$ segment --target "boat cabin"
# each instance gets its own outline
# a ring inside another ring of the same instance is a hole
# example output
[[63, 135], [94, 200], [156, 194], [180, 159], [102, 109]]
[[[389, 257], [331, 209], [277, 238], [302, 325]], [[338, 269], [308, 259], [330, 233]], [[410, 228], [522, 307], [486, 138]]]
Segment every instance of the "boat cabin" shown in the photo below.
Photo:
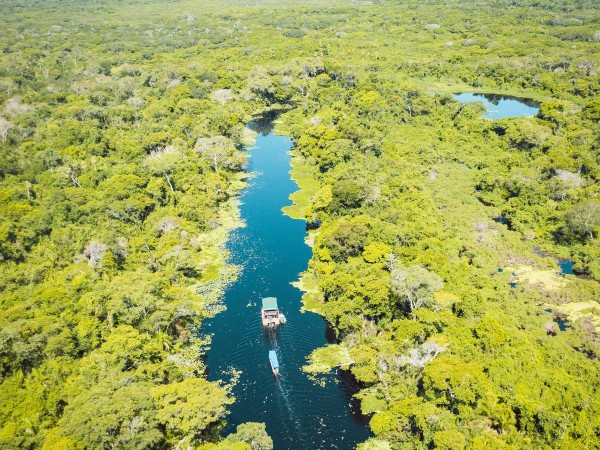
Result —
[[261, 313], [262, 321], [262, 325], [265, 327], [274, 327], [278, 325], [286, 323], [286, 319], [284, 315], [279, 311], [277, 303], [277, 299], [273, 297], [262, 298], [262, 309]]

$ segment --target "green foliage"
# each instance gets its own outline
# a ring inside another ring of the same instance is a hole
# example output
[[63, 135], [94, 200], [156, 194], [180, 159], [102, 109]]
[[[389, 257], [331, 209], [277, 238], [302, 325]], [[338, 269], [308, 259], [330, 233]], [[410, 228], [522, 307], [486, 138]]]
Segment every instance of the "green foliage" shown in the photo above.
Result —
[[251, 450], [273, 450], [273, 443], [271, 438], [267, 434], [265, 424], [249, 422], [238, 426], [235, 433], [228, 435], [224, 442], [229, 443], [244, 443], [248, 445]]
[[337, 367], [342, 367], [351, 365], [353, 363], [347, 348], [339, 345], [331, 345], [317, 349], [309, 356], [309, 364], [303, 367], [303, 371], [311, 374], [322, 373], [326, 373]]
[[[349, 370], [364, 387], [358, 395], [364, 413], [373, 414], [369, 425], [376, 436], [360, 448], [508, 448], [589, 446], [591, 436], [581, 424], [594, 428], [596, 414], [590, 404], [571, 408], [571, 388], [588, 401], [597, 396], [598, 361], [586, 353], [598, 339], [590, 324], [581, 347], [579, 324], [553, 334], [546, 333], [546, 302], [586, 301], [597, 282], [568, 276], [569, 284], [553, 292], [525, 281], [511, 289], [515, 276], [503, 267], [525, 265], [556, 271], [556, 262], [538, 249], [556, 255], [571, 256], [582, 270], [594, 274], [598, 233], [593, 202], [598, 193], [598, 162], [593, 155], [599, 131], [595, 123], [595, 105], [589, 96], [596, 83], [583, 74], [585, 86], [570, 86], [564, 75], [575, 67], [541, 69], [554, 55], [570, 53], [535, 32], [522, 42], [514, 36], [531, 33], [522, 18], [573, 14], [542, 4], [517, 6], [520, 13], [500, 12], [491, 5], [480, 5], [468, 23], [494, 24], [494, 33], [464, 28], [468, 12], [449, 6], [426, 5], [415, 17], [440, 26], [418, 29], [394, 14], [386, 2], [369, 10], [372, 18], [385, 10], [398, 21], [386, 21], [385, 33], [412, 31], [415, 36], [388, 48], [386, 35], [375, 38], [370, 24], [355, 29], [369, 29], [370, 42], [362, 53], [365, 63], [347, 52], [353, 83], [336, 74], [345, 68], [335, 61], [324, 65], [330, 80], [312, 87], [314, 95], [284, 119], [296, 143], [295, 168], [314, 167], [309, 206], [305, 206], [311, 227], [318, 227], [307, 277], [313, 280], [305, 304], [325, 317], [342, 341], [338, 349], [317, 349], [308, 359], [310, 369], [329, 368], [341, 348], [347, 349], [353, 363]], [[447, 95], [427, 92], [469, 90], [522, 93], [542, 101], [539, 117], [484, 120], [479, 105], [460, 106]], [[505, 47], [505, 20], [511, 23], [512, 46]], [[593, 47], [580, 41], [587, 48], [576, 58], [587, 59]], [[331, 43], [339, 53], [346, 49], [346, 42]], [[348, 34], [358, 39], [359, 33], [347, 26]], [[307, 201], [301, 192], [293, 197]]]
[[[55, 8], [43, 1], [26, 13], [3, 4], [1, 15], [13, 17], [9, 34], [19, 29], [24, 33], [20, 43], [2, 33], [0, 41], [11, 49], [1, 72], [0, 113], [0, 319], [0, 381], [3, 400], [0, 409], [0, 448], [160, 448], [173, 445], [184, 437], [194, 444], [206, 436], [215, 441], [232, 398], [224, 387], [206, 381], [202, 355], [207, 343], [197, 333], [204, 319], [212, 315], [215, 295], [198, 295], [198, 287], [224, 274], [225, 256], [219, 249], [232, 225], [226, 218], [234, 213], [227, 199], [241, 188], [238, 174], [245, 164], [245, 156], [239, 149], [250, 103], [229, 98], [227, 107], [208, 99], [222, 77], [216, 75], [209, 84], [197, 80], [202, 74], [182, 64], [181, 45], [170, 42], [160, 46], [164, 61], [152, 59], [156, 47], [145, 32], [158, 23], [149, 15], [139, 21], [143, 28], [120, 27], [113, 14], [89, 4], [77, 6], [69, 2]], [[200, 138], [224, 144], [225, 157], [217, 160], [193, 149]], [[93, 34], [89, 26], [98, 16], [107, 18]], [[81, 22], [59, 25], [65, 17], [81, 17]], [[157, 3], [145, 6], [149, 12], [161, 6]]]
[[186, 436], [197, 437], [212, 424], [220, 421], [226, 412], [225, 405], [232, 402], [225, 390], [201, 378], [187, 378], [182, 381], [153, 388], [152, 394], [160, 409], [155, 418], [167, 429], [168, 435], [178, 440]]
[[381, 243], [373, 243], [373, 244], [366, 245], [362, 254], [365, 261], [369, 263], [374, 263], [383, 260], [390, 252], [390, 248], [388, 245]]
[[[217, 2], [66, 2], [3, 2], [0, 106], [0, 448], [159, 448], [177, 445], [244, 449], [273, 447], [262, 426], [249, 423], [221, 442], [216, 435], [231, 398], [223, 387], [203, 380], [202, 352], [207, 343], [196, 335], [216, 299], [196, 293], [204, 282], [218, 279], [226, 262], [221, 248], [232, 212], [228, 201], [240, 188], [238, 172], [245, 166], [243, 123], [262, 110], [288, 110], [284, 126], [296, 143], [294, 164], [302, 189], [300, 215], [317, 228], [309, 271], [312, 304], [333, 325], [353, 363], [349, 371], [366, 387], [360, 395], [376, 435], [360, 448], [598, 448], [598, 332], [584, 319], [553, 335], [545, 331], [547, 303], [583, 302], [598, 298], [597, 281], [567, 276], [568, 286], [552, 292], [523, 281], [511, 289], [512, 274], [497, 269], [524, 264], [557, 271], [556, 261], [540, 253], [572, 258], [575, 270], [600, 280], [598, 244], [598, 143], [597, 8], [594, 2], [476, 2], [355, 4], [343, 1], [325, 5], [312, 2], [245, 5]], [[471, 90], [527, 96], [541, 101], [539, 117], [486, 121], [480, 105], [461, 106], [445, 93]], [[396, 254], [396, 266], [385, 257]]]
[[334, 184], [332, 191], [332, 201], [330, 205], [330, 210], [333, 212], [337, 212], [349, 208], [356, 208], [360, 206], [365, 196], [365, 190], [358, 184], [354, 181], [350, 180], [342, 180]]
[[[154, 404], [148, 390], [150, 385], [143, 383], [133, 383], [121, 386], [110, 381], [104, 381], [94, 386], [88, 391], [74, 398], [66, 409], [59, 425], [62, 429], [61, 433], [86, 447], [98, 447], [145, 448], [158, 446], [164, 438], [157, 426]], [[91, 409], [88, 405], [95, 405]]]
[[323, 248], [327, 250], [331, 258], [336, 261], [345, 261], [348, 257], [360, 255], [367, 240], [368, 227], [365, 223], [365, 220], [357, 219], [349, 221], [345, 220], [339, 222], [338, 226], [328, 234], [323, 236], [321, 240], [323, 243]]
[[417, 308], [431, 305], [434, 300], [434, 295], [435, 291], [440, 290], [443, 286], [442, 280], [436, 275], [419, 266], [403, 267], [393, 264], [391, 272], [391, 292], [398, 297], [400, 301], [406, 303], [413, 316]]
[[594, 237], [598, 235], [598, 230], [600, 227], [600, 203], [596, 201], [591, 200], [577, 204], [567, 213], [566, 222], [566, 227], [568, 231], [578, 237], [585, 239], [594, 239]]

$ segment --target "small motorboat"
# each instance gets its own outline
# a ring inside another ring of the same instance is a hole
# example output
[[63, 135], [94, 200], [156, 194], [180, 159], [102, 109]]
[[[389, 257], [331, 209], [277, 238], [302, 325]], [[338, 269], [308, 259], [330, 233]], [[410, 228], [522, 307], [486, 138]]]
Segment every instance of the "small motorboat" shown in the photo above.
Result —
[[279, 364], [277, 356], [275, 351], [269, 351], [269, 359], [272, 370], [274, 375], [276, 376], [280, 376], [279, 369]]

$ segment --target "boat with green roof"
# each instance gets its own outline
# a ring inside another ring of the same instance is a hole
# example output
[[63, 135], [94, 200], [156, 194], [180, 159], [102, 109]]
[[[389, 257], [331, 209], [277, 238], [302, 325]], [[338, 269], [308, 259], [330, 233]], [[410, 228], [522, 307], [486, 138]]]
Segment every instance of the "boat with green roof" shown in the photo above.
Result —
[[275, 327], [282, 324], [286, 324], [286, 318], [280, 311], [278, 307], [277, 299], [274, 297], [267, 297], [262, 299], [262, 308], [261, 312], [262, 324], [265, 327]]

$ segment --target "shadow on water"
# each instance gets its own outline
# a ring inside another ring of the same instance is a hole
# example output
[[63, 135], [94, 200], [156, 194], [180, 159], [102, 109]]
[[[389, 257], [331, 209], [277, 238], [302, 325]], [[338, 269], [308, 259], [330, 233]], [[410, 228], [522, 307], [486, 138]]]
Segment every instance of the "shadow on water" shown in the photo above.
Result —
[[[334, 372], [321, 378], [322, 384], [313, 383], [301, 370], [310, 352], [335, 338], [331, 331], [327, 332], [325, 321], [318, 315], [301, 311], [301, 292], [291, 285], [307, 267], [312, 252], [305, 243], [306, 223], [284, 216], [280, 209], [290, 203], [288, 196], [298, 188], [289, 176], [291, 139], [273, 134], [271, 115], [254, 121], [249, 126], [258, 133], [255, 144], [249, 151], [249, 171], [255, 175], [241, 195], [240, 212], [246, 226], [233, 231], [228, 241], [229, 263], [241, 266], [238, 278], [225, 292], [223, 301], [227, 309], [206, 323], [202, 333], [213, 335], [206, 361], [210, 380], [231, 380], [232, 369], [241, 372], [232, 392], [236, 400], [230, 408], [226, 433], [234, 431], [237, 425], [247, 422], [264, 422], [276, 449], [351, 449], [370, 436], [366, 418], [358, 413], [358, 404], [353, 397], [358, 388], [357, 384]], [[263, 329], [260, 317], [261, 298], [270, 296], [277, 297], [279, 307], [287, 316], [287, 324], [274, 329]], [[281, 377], [275, 377], [271, 371], [268, 354], [273, 349], [279, 358]]]
[[328, 344], [335, 344], [339, 343], [335, 330], [330, 324], [326, 322], [325, 337]]
[[546, 308], [543, 310], [548, 313], [552, 314], [552, 320], [557, 324], [560, 331], [565, 331], [570, 328], [568, 317], [563, 313], [559, 311], [555, 311], [551, 308]]
[[263, 136], [266, 136], [272, 133], [275, 125], [275, 121], [281, 113], [281, 111], [276, 111], [274, 110], [265, 112], [259, 116], [254, 118], [247, 126], [251, 130]]
[[371, 416], [369, 415], [362, 414], [360, 406], [360, 400], [353, 396], [363, 387], [349, 371], [347, 371], [338, 369], [338, 375], [340, 379], [341, 387], [349, 404], [355, 421], [362, 426], [367, 427], [369, 423]]
[[493, 105], [498, 106], [505, 101], [515, 101], [523, 104], [533, 108], [537, 108], [540, 106], [539, 102], [532, 99], [520, 97], [511, 96], [507, 95], [491, 94], [479, 94], [475, 93], [473, 97], [479, 97], [483, 98]]

